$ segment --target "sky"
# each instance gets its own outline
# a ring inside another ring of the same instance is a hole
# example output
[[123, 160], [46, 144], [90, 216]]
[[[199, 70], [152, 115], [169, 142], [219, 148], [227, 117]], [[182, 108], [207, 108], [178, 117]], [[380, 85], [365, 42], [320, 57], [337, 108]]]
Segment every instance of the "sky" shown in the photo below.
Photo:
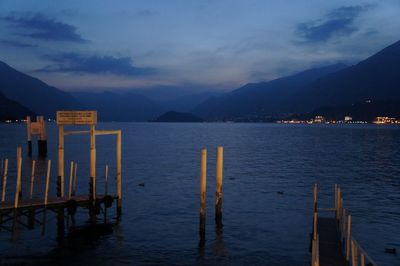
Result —
[[49, 84], [68, 91], [91, 90], [143, 89], [160, 86], [173, 86], [185, 88], [232, 90], [250, 82], [266, 81], [310, 68], [337, 63], [354, 64], [400, 39], [400, 0], [373, 0], [369, 1], [337, 0], [323, 1], [308, 0], [304, 1], [286, 0], [182, 0], [104, 1], [4, 0], [0, 0], [0, 60], [21, 71], [41, 79]]

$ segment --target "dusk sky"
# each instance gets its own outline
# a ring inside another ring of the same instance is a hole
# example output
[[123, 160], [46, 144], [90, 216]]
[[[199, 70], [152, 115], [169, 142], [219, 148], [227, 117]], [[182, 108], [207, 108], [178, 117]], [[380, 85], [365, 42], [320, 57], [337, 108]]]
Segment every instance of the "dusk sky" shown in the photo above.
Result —
[[53, 86], [66, 90], [146, 88], [159, 85], [190, 86], [228, 90], [236, 88], [246, 83], [268, 80], [312, 67], [341, 62], [352, 64], [374, 53], [400, 39], [400, 0], [343, 1], [268, 1], [264, 0], [164, 1], [52, 1], [0, 0], [0, 60], [19, 70], [39, 78]]

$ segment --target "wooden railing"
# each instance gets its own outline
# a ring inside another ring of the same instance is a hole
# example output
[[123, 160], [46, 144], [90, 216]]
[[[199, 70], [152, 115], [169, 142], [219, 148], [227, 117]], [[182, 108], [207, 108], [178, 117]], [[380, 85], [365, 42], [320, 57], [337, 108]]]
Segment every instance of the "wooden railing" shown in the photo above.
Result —
[[338, 227], [340, 233], [340, 237], [343, 249], [343, 252], [349, 265], [353, 266], [357, 266], [359, 265], [363, 266], [368, 265], [376, 266], [377, 264], [367, 253], [360, 245], [352, 235], [352, 227], [351, 216], [347, 210], [343, 207], [343, 200], [341, 188], [335, 185], [335, 211]]

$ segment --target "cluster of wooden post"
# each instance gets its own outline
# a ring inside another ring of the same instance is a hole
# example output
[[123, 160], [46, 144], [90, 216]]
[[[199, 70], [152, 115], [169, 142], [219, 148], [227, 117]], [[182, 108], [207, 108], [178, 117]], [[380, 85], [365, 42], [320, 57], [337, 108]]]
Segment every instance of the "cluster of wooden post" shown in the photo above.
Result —
[[36, 118], [36, 122], [32, 122], [30, 116], [27, 116], [26, 120], [27, 128], [27, 133], [28, 151], [28, 155], [31, 156], [32, 154], [32, 135], [38, 135], [38, 152], [39, 156], [43, 157], [47, 156], [47, 141], [46, 124], [43, 116], [37, 116]]
[[368, 265], [377, 265], [361, 247], [352, 235], [351, 228], [352, 222], [352, 218], [348, 211], [343, 207], [343, 200], [342, 191], [339, 186], [335, 185], [335, 216], [337, 221], [338, 227], [341, 233], [341, 237], [342, 245], [344, 248], [344, 253], [346, 256], [346, 261], [353, 266], [357, 266], [359, 265], [363, 266]]
[[[223, 173], [223, 147], [217, 147], [216, 168], [216, 183], [215, 206], [215, 219], [217, 226], [222, 226], [222, 195]], [[205, 226], [206, 204], [206, 195], [207, 157], [207, 149], [203, 148], [201, 151], [201, 159], [200, 182], [200, 231], [201, 237], [205, 232]]]
[[[14, 208], [17, 209], [19, 205], [22, 195], [22, 148], [18, 146], [17, 151], [17, 158], [16, 185], [14, 199]], [[5, 203], [6, 199], [7, 185], [8, 176], [9, 160], [5, 159], [2, 164], [2, 186], [1, 203]], [[36, 165], [36, 161], [33, 159], [32, 164], [29, 194], [29, 199], [32, 199], [34, 190], [34, 184]], [[52, 161], [48, 160], [48, 164], [46, 178], [46, 183], [44, 199], [44, 204], [47, 205], [50, 179], [51, 162]]]

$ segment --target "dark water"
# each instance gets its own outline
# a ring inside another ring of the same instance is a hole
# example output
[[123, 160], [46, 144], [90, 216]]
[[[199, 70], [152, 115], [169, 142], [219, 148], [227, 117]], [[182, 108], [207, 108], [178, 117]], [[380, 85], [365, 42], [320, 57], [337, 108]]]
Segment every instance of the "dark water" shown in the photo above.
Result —
[[[12, 264], [35, 264], [114, 265], [118, 264], [137, 265], [308, 265], [311, 257], [308, 251], [312, 211], [312, 183], [318, 182], [320, 189], [319, 199], [321, 207], [333, 206], [333, 190], [335, 182], [342, 187], [346, 207], [352, 214], [354, 236], [367, 252], [381, 265], [400, 265], [400, 256], [383, 253], [386, 247], [400, 248], [400, 127], [362, 126], [322, 126], [254, 124], [180, 124], [134, 123], [104, 123], [97, 126], [102, 129], [123, 129], [123, 215], [120, 223], [109, 228], [80, 229], [68, 234], [63, 241], [57, 240], [55, 214], [48, 212], [45, 235], [41, 236], [41, 229], [30, 231], [23, 229], [14, 234], [4, 231], [0, 232], [0, 262]], [[87, 136], [69, 136], [66, 141], [66, 161], [74, 160], [78, 162], [78, 179], [81, 193], [86, 193], [89, 155], [89, 145]], [[199, 228], [198, 219], [199, 197], [199, 164], [201, 147], [208, 147], [208, 162], [206, 240], [204, 248], [199, 248]], [[224, 146], [225, 152], [223, 199], [223, 230], [216, 230], [214, 223], [215, 152], [218, 145]], [[0, 124], [0, 158], [15, 159], [15, 147], [19, 144], [25, 146], [25, 127], [21, 125], [10, 125]], [[111, 164], [110, 175], [115, 175], [115, 138], [98, 136], [98, 175], [100, 181], [104, 180], [102, 167], [107, 163]], [[49, 125], [49, 157], [56, 167], [57, 131], [55, 125]], [[35, 186], [35, 197], [41, 197], [44, 177], [38, 177]], [[28, 186], [29, 160], [24, 157], [24, 187]], [[77, 217], [81, 226], [87, 218], [86, 213], [82, 212]], [[51, 193], [55, 194], [55, 169], [54, 167]], [[104, 190], [101, 182], [98, 186], [99, 194]], [[10, 192], [16, 187], [10, 180]], [[110, 190], [115, 190], [114, 180], [110, 185]], [[39, 170], [46, 166], [42, 161]], [[13, 161], [9, 168], [15, 169]]]

